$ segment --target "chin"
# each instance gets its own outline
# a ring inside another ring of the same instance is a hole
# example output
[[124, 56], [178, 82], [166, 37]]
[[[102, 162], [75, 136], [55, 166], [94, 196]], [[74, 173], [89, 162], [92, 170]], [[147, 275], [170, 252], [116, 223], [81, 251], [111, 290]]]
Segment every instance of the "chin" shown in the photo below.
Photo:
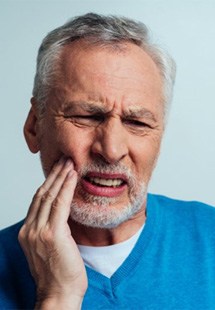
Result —
[[71, 209], [70, 216], [74, 221], [85, 226], [97, 228], [110, 229], [115, 228], [124, 222], [130, 219], [136, 214], [141, 211], [145, 203], [146, 199], [147, 190], [145, 185], [142, 185], [139, 195], [135, 197], [131, 197], [130, 202], [126, 204], [118, 203], [116, 198], [102, 197], [96, 196], [90, 199], [91, 201], [85, 202], [87, 203], [74, 201], [71, 205]]

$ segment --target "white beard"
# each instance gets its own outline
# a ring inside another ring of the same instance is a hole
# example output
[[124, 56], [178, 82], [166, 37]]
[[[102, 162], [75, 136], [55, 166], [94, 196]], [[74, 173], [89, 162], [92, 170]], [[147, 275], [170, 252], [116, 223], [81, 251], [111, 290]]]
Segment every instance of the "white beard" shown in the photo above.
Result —
[[89, 195], [87, 202], [72, 202], [71, 207], [71, 211], [70, 215], [73, 220], [83, 225], [91, 227], [100, 228], [106, 228], [110, 229], [116, 227], [131, 218], [142, 209], [146, 199], [147, 187], [145, 183], [143, 183], [139, 186], [139, 190], [137, 194], [131, 193], [130, 198], [130, 203], [124, 206], [119, 207], [117, 204], [117, 198], [102, 197]]

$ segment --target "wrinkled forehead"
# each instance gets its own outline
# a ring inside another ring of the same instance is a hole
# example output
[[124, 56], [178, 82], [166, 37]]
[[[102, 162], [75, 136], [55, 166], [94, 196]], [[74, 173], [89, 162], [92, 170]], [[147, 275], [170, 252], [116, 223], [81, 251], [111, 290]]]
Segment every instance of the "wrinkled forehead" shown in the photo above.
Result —
[[60, 73], [56, 95], [61, 101], [74, 102], [82, 101], [87, 102], [95, 102], [110, 105], [117, 102], [131, 105], [137, 107], [140, 105], [150, 105], [160, 109], [162, 105], [162, 82], [159, 70], [152, 59], [142, 48], [130, 43], [125, 43], [118, 48], [91, 46], [82, 42], [75, 42], [70, 45], [65, 46], [62, 52], [60, 62]]

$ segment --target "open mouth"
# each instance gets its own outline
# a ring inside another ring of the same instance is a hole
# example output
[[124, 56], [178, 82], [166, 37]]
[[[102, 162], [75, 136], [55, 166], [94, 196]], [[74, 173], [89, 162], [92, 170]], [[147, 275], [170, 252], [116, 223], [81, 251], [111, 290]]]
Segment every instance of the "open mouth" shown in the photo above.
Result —
[[99, 196], [113, 197], [121, 195], [126, 189], [127, 187], [127, 181], [124, 175], [113, 174], [91, 173], [90, 173], [82, 179], [82, 186], [85, 191], [92, 195]]
[[106, 187], [112, 187], [114, 188], [119, 187], [125, 184], [125, 181], [121, 179], [118, 178], [114, 179], [108, 179], [96, 177], [86, 177], [85, 179], [92, 184], [93, 184], [97, 186]]

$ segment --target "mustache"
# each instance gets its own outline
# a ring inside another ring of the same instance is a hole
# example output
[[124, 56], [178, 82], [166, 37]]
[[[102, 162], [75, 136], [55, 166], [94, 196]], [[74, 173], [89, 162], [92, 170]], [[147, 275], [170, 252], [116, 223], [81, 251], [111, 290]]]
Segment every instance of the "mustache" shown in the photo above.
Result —
[[86, 165], [86, 166], [79, 168], [78, 173], [78, 181], [80, 181], [80, 179], [84, 178], [91, 172], [101, 173], [112, 174], [122, 174], [126, 179], [129, 186], [134, 187], [137, 181], [136, 178], [132, 172], [130, 168], [121, 163], [108, 164], [104, 162], [102, 162], [96, 161], [96, 162], [89, 164]]

